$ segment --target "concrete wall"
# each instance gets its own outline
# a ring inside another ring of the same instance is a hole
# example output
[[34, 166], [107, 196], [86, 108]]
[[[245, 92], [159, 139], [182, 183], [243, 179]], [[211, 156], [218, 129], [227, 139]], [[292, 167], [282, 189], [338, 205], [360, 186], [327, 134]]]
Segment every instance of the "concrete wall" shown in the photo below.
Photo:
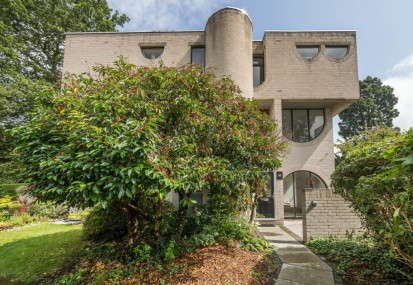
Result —
[[[205, 31], [186, 31], [184, 32], [130, 32], [122, 33], [118, 32], [110, 33], [70, 33], [66, 34], [64, 61], [63, 66], [63, 73], [68, 72], [78, 74], [84, 72], [92, 72], [92, 67], [97, 64], [111, 64], [121, 55], [126, 56], [129, 62], [137, 65], [148, 66], [158, 65], [161, 59], [166, 66], [180, 66], [191, 62], [191, 46], [201, 46], [205, 45]], [[163, 46], [164, 50], [161, 56], [155, 59], [148, 59], [144, 57], [141, 51], [141, 47], [149, 47], [159, 46]]]
[[[322, 237], [327, 238], [331, 235], [342, 237], [346, 235], [346, 231], [351, 232], [354, 228], [356, 236], [364, 232], [362, 228], [360, 219], [349, 206], [349, 203], [345, 201], [340, 195], [334, 193], [334, 189], [302, 189], [303, 234], [303, 239], [305, 243], [312, 237]], [[317, 201], [317, 205], [312, 205], [312, 201]]]
[[225, 8], [219, 10], [209, 17], [205, 28], [206, 40], [206, 65], [216, 67], [215, 74], [219, 77], [226, 75], [230, 75], [243, 92], [243, 96], [249, 98], [253, 97], [252, 60], [252, 23], [248, 15], [241, 10], [234, 8]]
[[[261, 85], [254, 88], [254, 98], [259, 100], [272, 99], [282, 99], [283, 103], [300, 104], [307, 108], [330, 107], [334, 115], [359, 98], [359, 90], [357, 60], [356, 40], [354, 31], [285, 32], [281, 31], [266, 31], [261, 45], [258, 41], [254, 41], [253, 48], [255, 55], [264, 55], [265, 81]], [[329, 45], [345, 45], [349, 47], [349, 53], [339, 60], [329, 56], [324, 47]], [[302, 57], [297, 51], [296, 46], [320, 46], [320, 52], [316, 57], [309, 59]]]

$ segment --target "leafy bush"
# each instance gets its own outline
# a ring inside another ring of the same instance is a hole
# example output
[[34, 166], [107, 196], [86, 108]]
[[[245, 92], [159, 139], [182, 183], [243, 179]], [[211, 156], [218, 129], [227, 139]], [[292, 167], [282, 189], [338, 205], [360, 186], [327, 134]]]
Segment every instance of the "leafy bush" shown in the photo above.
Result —
[[261, 252], [274, 247], [267, 242], [265, 238], [256, 238], [250, 237], [252, 238], [245, 238], [236, 246], [238, 247], [242, 247], [246, 249], [247, 250], [255, 251], [259, 251]]
[[121, 208], [118, 204], [113, 203], [104, 208], [100, 205], [95, 206], [88, 216], [87, 216], [83, 225], [83, 232], [86, 239], [97, 241], [110, 241], [120, 239], [124, 237], [127, 233], [127, 216], [125, 212]]
[[63, 205], [59, 205], [55, 203], [51, 202], [42, 202], [36, 201], [30, 205], [28, 212], [33, 216], [39, 218], [44, 218], [48, 219], [53, 218], [62, 218], [66, 216], [68, 211], [67, 207]]
[[387, 248], [381, 244], [377, 244], [373, 239], [355, 239], [357, 240], [331, 238], [329, 239], [319, 238], [310, 240], [307, 244], [312, 249], [337, 265], [337, 271], [345, 280], [353, 278], [356, 280], [348, 281], [352, 284], [411, 284], [411, 280], [406, 275], [400, 274], [400, 270], [412, 276], [413, 271], [398, 261], [392, 258]]
[[392, 256], [413, 268], [413, 247], [411, 246], [413, 237], [413, 129], [402, 135], [388, 138], [377, 141], [358, 145], [351, 150], [336, 169], [332, 176], [332, 184], [341, 195], [350, 202], [362, 220], [364, 227], [368, 229], [373, 236], [385, 244], [392, 250]]
[[188, 227], [192, 225], [194, 226], [191, 230], [192, 234], [191, 239], [198, 245], [206, 246], [221, 241], [229, 241], [233, 239], [242, 240], [250, 236], [255, 231], [256, 227], [243, 218], [241, 218], [235, 213], [218, 213], [205, 209], [205, 213], [201, 212], [198, 216], [191, 213], [191, 222], [188, 222]]
[[6, 220], [10, 217], [11, 213], [10, 214], [9, 208], [13, 205], [12, 201], [11, 203], [12, 197], [7, 195], [1, 198], [0, 199], [0, 221], [2, 221]]

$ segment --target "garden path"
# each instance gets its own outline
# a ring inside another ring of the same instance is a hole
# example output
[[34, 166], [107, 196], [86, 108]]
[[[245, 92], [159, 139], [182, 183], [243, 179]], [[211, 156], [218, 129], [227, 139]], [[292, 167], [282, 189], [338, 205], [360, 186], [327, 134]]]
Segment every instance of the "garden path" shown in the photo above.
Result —
[[335, 285], [332, 268], [324, 262], [305, 246], [279, 227], [277, 226], [260, 226], [259, 231], [270, 244], [275, 246], [275, 251], [283, 263], [276, 285], [297, 285], [301, 284], [312, 285]]

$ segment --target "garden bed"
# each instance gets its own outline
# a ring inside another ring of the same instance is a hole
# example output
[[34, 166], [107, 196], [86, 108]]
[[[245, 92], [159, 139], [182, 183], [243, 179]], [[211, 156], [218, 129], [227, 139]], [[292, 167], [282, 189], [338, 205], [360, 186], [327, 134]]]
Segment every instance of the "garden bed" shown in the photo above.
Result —
[[81, 266], [77, 269], [76, 273], [72, 273], [64, 282], [77, 281], [87, 284], [97, 282], [105, 281], [105, 284], [134, 284], [267, 284], [270, 279], [272, 279], [277, 268], [273, 254], [268, 251], [264, 252], [250, 251], [236, 247], [237, 242], [236, 241], [231, 245], [222, 243], [218, 245], [212, 245], [195, 250], [180, 257], [170, 264], [166, 266], [159, 266], [145, 270], [146, 264], [140, 263], [125, 265], [115, 261], [110, 261], [104, 262], [98, 259], [93, 260], [85, 258], [80, 262]]

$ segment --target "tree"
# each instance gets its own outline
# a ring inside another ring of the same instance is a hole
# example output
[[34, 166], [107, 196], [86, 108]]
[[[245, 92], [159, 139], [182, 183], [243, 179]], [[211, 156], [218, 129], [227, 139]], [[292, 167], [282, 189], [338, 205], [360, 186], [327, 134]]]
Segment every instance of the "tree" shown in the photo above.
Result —
[[359, 135], [361, 131], [378, 126], [382, 126], [393, 127], [393, 119], [397, 117], [400, 113], [394, 107], [398, 101], [398, 98], [394, 95], [392, 86], [383, 85], [380, 79], [376, 77], [373, 78], [369, 76], [364, 80], [360, 82], [360, 100], [359, 100], [338, 115], [341, 120], [339, 123], [339, 135], [346, 140], [354, 136]]
[[362, 130], [359, 135], [354, 136], [344, 141], [338, 140], [339, 143], [334, 146], [339, 150], [335, 154], [335, 161], [336, 167], [344, 160], [346, 156], [350, 153], [356, 148], [366, 144], [369, 144], [373, 142], [383, 141], [384, 139], [394, 137], [400, 134], [400, 131], [397, 129], [386, 127], [377, 126], [371, 129]]
[[0, 12], [0, 39], [1, 43], [0, 56], [2, 73], [7, 68], [18, 71], [28, 78], [37, 80], [43, 79], [49, 82], [56, 82], [60, 74], [63, 60], [65, 32], [101, 32], [116, 31], [116, 25], [123, 26], [130, 19], [124, 14], [120, 15], [118, 11], [112, 12], [105, 0], [54, 0], [50, 1], [42, 0], [4, 0]]
[[338, 193], [342, 195], [349, 202], [361, 219], [364, 227], [378, 240], [391, 250], [393, 257], [405, 264], [408, 268], [403, 273], [409, 276], [413, 267], [413, 249], [411, 245], [413, 234], [413, 201], [413, 129], [408, 132], [394, 136], [358, 144], [345, 156], [332, 175], [332, 184]]
[[117, 25], [121, 26], [129, 20], [127, 16], [111, 10], [105, 0], [55, 0], [51, 1], [41, 0], [3, 0], [0, 5], [0, 183], [16, 179], [15, 175], [19, 170], [19, 166], [12, 161], [14, 154], [10, 143], [11, 139], [6, 130], [24, 122], [26, 112], [32, 109], [34, 100], [32, 95], [45, 88], [53, 88], [60, 77], [63, 58], [65, 32], [102, 31], [114, 31]]
[[[217, 80], [212, 70], [203, 71], [201, 67], [189, 66], [177, 68], [170, 67], [138, 68], [120, 59], [114, 63], [115, 67], [104, 66], [94, 67], [99, 76], [70, 76], [64, 78], [62, 90], [47, 92], [37, 97], [39, 107], [30, 115], [31, 121], [13, 131], [13, 135], [21, 155], [21, 160], [26, 166], [27, 183], [31, 185], [28, 192], [40, 200], [51, 200], [84, 207], [99, 204], [120, 203], [128, 215], [128, 231], [130, 243], [136, 245], [149, 229], [157, 239], [161, 239], [162, 211], [166, 195], [172, 191], [179, 193], [179, 225], [176, 236], [179, 240], [186, 218], [187, 209], [192, 206], [191, 193], [206, 191], [212, 196], [220, 195], [235, 207], [249, 200], [251, 190], [257, 194], [265, 188], [266, 174], [262, 171], [271, 171], [280, 166], [279, 153], [285, 148], [273, 134], [278, 126], [267, 115], [260, 110], [258, 102], [241, 97], [239, 88], [227, 77]], [[150, 229], [140, 228], [142, 221], [151, 225]]]

